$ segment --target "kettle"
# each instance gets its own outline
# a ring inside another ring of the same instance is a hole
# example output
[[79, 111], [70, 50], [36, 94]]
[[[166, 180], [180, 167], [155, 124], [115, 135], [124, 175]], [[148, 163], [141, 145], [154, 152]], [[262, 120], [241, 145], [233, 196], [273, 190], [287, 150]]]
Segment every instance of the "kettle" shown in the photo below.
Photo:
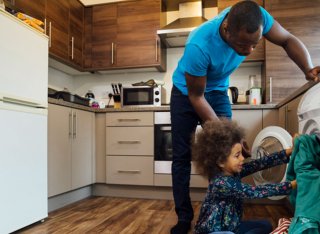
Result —
[[228, 89], [228, 93], [230, 104], [234, 104], [237, 103], [238, 97], [238, 88], [236, 87], [229, 87]]

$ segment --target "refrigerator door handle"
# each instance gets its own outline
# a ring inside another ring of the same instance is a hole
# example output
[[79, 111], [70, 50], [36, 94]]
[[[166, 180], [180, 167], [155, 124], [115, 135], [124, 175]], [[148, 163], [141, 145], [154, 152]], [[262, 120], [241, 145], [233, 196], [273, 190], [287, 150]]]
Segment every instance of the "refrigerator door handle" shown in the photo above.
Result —
[[72, 117], [72, 112], [69, 112], [69, 138], [73, 137], [72, 136], [72, 127], [73, 125], [72, 120], [73, 122]]
[[3, 101], [3, 103], [8, 103], [18, 105], [30, 107], [39, 108], [46, 108], [46, 107], [38, 103], [34, 102], [30, 100], [23, 100], [17, 97], [14, 97], [2, 96], [2, 99], [0, 96], [0, 101]]
[[76, 112], [73, 112], [73, 138], [76, 138], [77, 128], [77, 119]]

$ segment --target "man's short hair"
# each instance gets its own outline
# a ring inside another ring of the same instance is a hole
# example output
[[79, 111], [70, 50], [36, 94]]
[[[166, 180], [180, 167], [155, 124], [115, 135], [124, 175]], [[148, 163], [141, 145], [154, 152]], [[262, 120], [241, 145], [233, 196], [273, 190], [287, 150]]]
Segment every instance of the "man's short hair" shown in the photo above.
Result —
[[228, 15], [228, 29], [230, 33], [236, 33], [243, 29], [246, 29], [247, 33], [253, 33], [257, 31], [262, 24], [263, 22], [262, 14], [260, 8], [258, 4], [252, 1], [246, 0], [248, 1], [243, 1], [236, 4], [232, 7]]

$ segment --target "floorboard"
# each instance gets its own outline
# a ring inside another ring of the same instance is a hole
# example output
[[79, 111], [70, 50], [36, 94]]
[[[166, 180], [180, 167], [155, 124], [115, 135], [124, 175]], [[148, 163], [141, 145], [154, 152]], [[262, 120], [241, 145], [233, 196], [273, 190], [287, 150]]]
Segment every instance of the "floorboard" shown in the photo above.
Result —
[[[40, 222], [20, 230], [15, 233], [28, 234], [50, 234], [81, 233], [100, 233], [111, 234], [118, 233], [122, 234], [145, 233], [159, 234], [170, 233], [170, 228], [177, 222], [176, 218], [173, 201], [167, 200], [130, 199], [126, 198], [101, 197], [90, 197], [50, 213], [47, 219], [41, 223]], [[292, 217], [292, 213], [282, 205], [273, 205], [245, 204], [244, 209], [244, 220], [251, 219], [268, 219], [275, 228], [280, 217]], [[192, 202], [195, 212], [195, 217], [198, 217], [201, 204], [201, 202]]]

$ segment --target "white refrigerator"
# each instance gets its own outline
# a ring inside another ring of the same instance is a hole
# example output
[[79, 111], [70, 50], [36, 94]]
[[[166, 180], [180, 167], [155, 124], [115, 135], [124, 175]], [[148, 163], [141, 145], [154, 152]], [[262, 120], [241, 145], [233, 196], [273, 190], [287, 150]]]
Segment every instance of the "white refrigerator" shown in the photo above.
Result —
[[0, 234], [9, 233], [46, 218], [48, 214], [47, 201], [47, 105], [48, 69], [48, 37], [37, 31], [6, 12], [0, 10], [0, 184], [1, 188], [0, 195]]

